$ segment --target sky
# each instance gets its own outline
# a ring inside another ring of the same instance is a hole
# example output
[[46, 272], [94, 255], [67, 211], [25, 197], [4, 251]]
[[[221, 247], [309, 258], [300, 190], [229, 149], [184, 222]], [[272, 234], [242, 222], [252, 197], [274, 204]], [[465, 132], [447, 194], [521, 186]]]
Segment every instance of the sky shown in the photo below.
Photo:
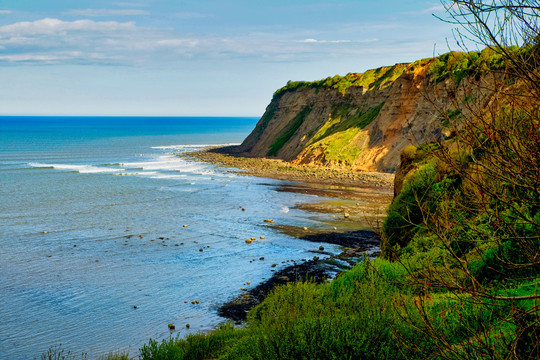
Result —
[[410, 62], [446, 52], [452, 45], [452, 26], [436, 18], [433, 14], [444, 16], [444, 9], [437, 0], [335, 0], [75, 0], [0, 0], [0, 115], [221, 116], [261, 116], [276, 90], [290, 80], [310, 81], [405, 62]]

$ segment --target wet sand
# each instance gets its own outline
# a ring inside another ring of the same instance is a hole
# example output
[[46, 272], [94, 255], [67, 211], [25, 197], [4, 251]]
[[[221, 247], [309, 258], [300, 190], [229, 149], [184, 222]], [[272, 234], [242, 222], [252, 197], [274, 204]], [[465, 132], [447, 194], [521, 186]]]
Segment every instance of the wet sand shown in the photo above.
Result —
[[[242, 293], [218, 309], [218, 314], [237, 322], [245, 321], [248, 310], [258, 304], [277, 286], [296, 281], [305, 281], [324, 282], [334, 277], [340, 272], [351, 267], [364, 256], [377, 256], [379, 248], [379, 230], [385, 215], [386, 208], [392, 199], [393, 191], [393, 174], [346, 171], [331, 169], [295, 166], [280, 160], [260, 158], [240, 157], [230, 153], [231, 147], [210, 148], [181, 155], [196, 161], [203, 161], [227, 168], [227, 172], [290, 181], [276, 189], [280, 191], [316, 195], [322, 198], [314, 203], [298, 204], [297, 208], [308, 211], [329, 214], [328, 220], [322, 222], [315, 228], [308, 228], [275, 224], [271, 225], [277, 230], [295, 238], [314, 242], [336, 244], [342, 247], [340, 254], [335, 255], [325, 252], [323, 247], [313, 252], [313, 258], [300, 262], [291, 262], [291, 265], [274, 272], [273, 276], [257, 286]], [[320, 255], [328, 256], [319, 260]]]

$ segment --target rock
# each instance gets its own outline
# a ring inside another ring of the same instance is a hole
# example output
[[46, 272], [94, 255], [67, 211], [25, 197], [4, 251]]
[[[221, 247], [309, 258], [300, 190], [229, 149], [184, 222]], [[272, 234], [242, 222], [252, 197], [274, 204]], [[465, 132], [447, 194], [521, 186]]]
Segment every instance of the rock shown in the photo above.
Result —
[[198, 304], [199, 304], [199, 300], [196, 300], [195, 303]]
[[274, 264], [271, 265], [272, 268], [274, 268], [278, 265], [274, 263]]
[[264, 222], [269, 223], [275, 223], [275, 221], [271, 219], [265, 219]]
[[250, 285], [250, 282], [249, 281], [245, 284]]
[[251, 244], [252, 242], [252, 240], [251, 239], [247, 239], [245, 240], [246, 244]]
[[264, 257], [260, 257], [259, 260], [263, 261], [264, 259]]
[[184, 303], [188, 303], [188, 301], [184, 301]]
[[303, 227], [304, 232], [305, 231], [308, 231], [308, 228], [307, 227]]
[[337, 230], [337, 227], [333, 227], [333, 230]]
[[313, 261], [315, 261], [319, 260], [319, 257], [318, 256], [314, 256], [313, 259]]
[[242, 211], [245, 211], [245, 208], [241, 208]]
[[170, 330], [175, 330], [175, 325], [171, 323], [170, 324], [169, 322], [168, 327]]
[[201, 252], [205, 251], [201, 248], [198, 250]]
[[252, 237], [251, 240], [254, 241], [257, 239], [254, 237]]
[[242, 288], [239, 290], [243, 291], [247, 291], [247, 289], [246, 288]]
[[187, 225], [183, 225], [184, 228], [187, 228], [189, 226]]
[[133, 308], [136, 309], [138, 308], [137, 305], [134, 305]]
[[191, 301], [192, 304], [195, 304], [195, 301]]
[[260, 239], [265, 239], [265, 236], [260, 236]]
[[188, 324], [190, 323], [186, 324], [186, 328], [190, 328], [190, 324]]
[[350, 217], [349, 213], [344, 213], [344, 218], [349, 218]]
[[322, 246], [320, 246], [319, 249], [320, 251], [324, 251], [325, 248]]

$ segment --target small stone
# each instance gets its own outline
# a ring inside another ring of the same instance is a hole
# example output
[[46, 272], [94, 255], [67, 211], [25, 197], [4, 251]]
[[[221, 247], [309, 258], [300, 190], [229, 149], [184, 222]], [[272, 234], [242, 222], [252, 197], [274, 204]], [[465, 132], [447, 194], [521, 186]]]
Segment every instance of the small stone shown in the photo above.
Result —
[[245, 240], [246, 244], [251, 244], [252, 242], [252, 240], [251, 239], [247, 239]]
[[189, 226], [187, 225], [183, 225], [184, 228], [187, 228]]
[[314, 256], [313, 259], [313, 261], [315, 261], [319, 260], [319, 257], [318, 256]]
[[259, 260], [263, 261], [264, 259], [264, 257], [260, 257]]
[[175, 329], [175, 325], [171, 323], [169, 323], [168, 326], [170, 330], [174, 330]]
[[349, 213], [344, 213], [344, 218], [349, 218], [350, 217]]
[[195, 304], [195, 301], [191, 301], [192, 304]]
[[137, 305], [134, 305], [133, 308], [136, 309], [138, 308]]
[[272, 268], [274, 268], [278, 265], [274, 263], [274, 264], [271, 265]]
[[186, 328], [190, 328], [190, 324], [188, 324], [190, 323], [186, 324]]
[[198, 304], [199, 304], [199, 300], [196, 300], [195, 303]]
[[319, 246], [319, 250], [322, 251], [324, 251], [325, 248], [323, 246]]
[[265, 239], [265, 236], [260, 236], [260, 239]]
[[139, 238], [142, 239], [143, 237], [143, 235], [139, 235]]
[[188, 303], [188, 301], [184, 301], [184, 303]]
[[250, 282], [249, 281], [245, 284], [250, 285]]
[[308, 228], [307, 227], [303, 227], [304, 232], [305, 231], [308, 231]]
[[201, 252], [205, 251], [201, 248], [198, 250]]
[[241, 211], [245, 211], [245, 208], [241, 208]]
[[333, 227], [333, 230], [337, 230], [337, 227]]
[[254, 237], [252, 237], [251, 240], [254, 241], [257, 239]]
[[264, 222], [269, 223], [275, 223], [275, 221], [271, 219], [265, 219]]
[[243, 291], [247, 291], [247, 289], [246, 288], [242, 288], [239, 290]]

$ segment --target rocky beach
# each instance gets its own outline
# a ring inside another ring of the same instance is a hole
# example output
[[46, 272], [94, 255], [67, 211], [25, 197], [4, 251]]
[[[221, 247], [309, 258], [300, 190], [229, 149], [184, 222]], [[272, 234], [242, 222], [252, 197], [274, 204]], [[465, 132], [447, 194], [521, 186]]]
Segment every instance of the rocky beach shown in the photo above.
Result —
[[[282, 262], [290, 265], [273, 272], [272, 276], [255, 287], [241, 289], [241, 293], [218, 309], [218, 314], [237, 323], [244, 321], [249, 310], [263, 301], [266, 296], [276, 287], [290, 282], [303, 281], [320, 283], [332, 279], [342, 271], [350, 268], [365, 257], [373, 257], [379, 255], [379, 228], [385, 214], [385, 209], [392, 199], [394, 174], [372, 172], [344, 171], [321, 167], [306, 167], [275, 159], [237, 156], [231, 151], [235, 147], [209, 147], [180, 155], [192, 161], [200, 161], [223, 167], [224, 171], [253, 176], [277, 179], [286, 181], [276, 191], [317, 195], [321, 200], [314, 202], [298, 204], [296, 208], [311, 212], [330, 214], [332, 218], [313, 228], [278, 224], [270, 224], [272, 228], [295, 238], [307, 241], [339, 245], [342, 249], [338, 255], [325, 252], [324, 245], [313, 251], [313, 257], [299, 261], [288, 260]], [[319, 255], [327, 255], [322, 260]]]

